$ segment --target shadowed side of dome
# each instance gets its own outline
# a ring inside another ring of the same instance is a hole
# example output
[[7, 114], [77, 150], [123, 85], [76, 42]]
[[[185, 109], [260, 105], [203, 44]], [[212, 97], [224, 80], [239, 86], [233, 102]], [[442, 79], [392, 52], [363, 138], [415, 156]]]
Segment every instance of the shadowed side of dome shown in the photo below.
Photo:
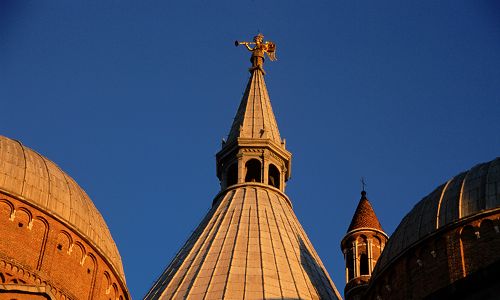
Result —
[[415, 206], [403, 219], [389, 240], [376, 268], [375, 273], [381, 270], [406, 249], [436, 231], [469, 217], [500, 207], [500, 157], [489, 162], [480, 164], [467, 171], [459, 174], [437, 188], [419, 202]]
[[125, 284], [125, 277], [120, 255], [103, 218], [86, 193], [72, 178], [61, 170], [56, 164], [17, 141], [0, 136], [0, 192], [20, 200], [46, 213], [64, 224], [85, 238], [108, 262]]

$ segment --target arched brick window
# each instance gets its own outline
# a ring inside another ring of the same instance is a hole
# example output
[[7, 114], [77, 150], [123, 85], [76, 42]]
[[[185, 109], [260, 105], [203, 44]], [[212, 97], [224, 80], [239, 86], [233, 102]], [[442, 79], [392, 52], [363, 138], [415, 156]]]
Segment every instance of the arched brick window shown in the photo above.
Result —
[[358, 245], [359, 267], [359, 274], [362, 275], [369, 275], [369, 269], [368, 250], [368, 246], [366, 237], [363, 236], [360, 241]]
[[369, 275], [368, 260], [368, 255], [365, 253], [361, 253], [360, 256], [360, 275]]

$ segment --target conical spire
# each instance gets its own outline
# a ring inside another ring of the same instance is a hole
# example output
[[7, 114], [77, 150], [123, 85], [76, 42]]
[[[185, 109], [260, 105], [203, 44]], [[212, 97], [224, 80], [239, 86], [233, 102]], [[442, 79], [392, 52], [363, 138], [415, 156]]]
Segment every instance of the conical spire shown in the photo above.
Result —
[[342, 299], [293, 211], [290, 199], [284, 193], [285, 182], [290, 176], [290, 163], [291, 157], [280, 137], [264, 81], [262, 67], [264, 51], [272, 51], [274, 59], [275, 44], [262, 42], [263, 35], [254, 38], [256, 46], [252, 48], [245, 44], [252, 53], [252, 74], [231, 129], [228, 140], [217, 154], [217, 174], [221, 181], [221, 191], [213, 201], [212, 208], [151, 289], [144, 299]]
[[362, 228], [370, 228], [379, 230], [383, 231], [380, 223], [369, 201], [366, 197], [366, 192], [363, 190], [361, 193], [361, 197], [347, 232], [357, 229]]
[[[222, 148], [217, 155], [217, 175], [221, 181], [221, 188], [223, 189], [237, 183], [241, 183], [247, 181], [248, 168], [257, 169], [251, 179], [257, 182], [266, 183], [284, 191], [285, 183], [291, 176], [291, 153], [286, 150], [286, 145], [281, 139], [276, 120], [271, 105], [270, 99], [264, 79], [262, 65], [257, 64], [250, 69], [251, 74], [229, 133], [227, 141], [223, 142]], [[252, 159], [251, 166], [246, 165]]]
[[264, 79], [264, 77], [261, 69], [255, 69], [251, 71], [251, 76], [249, 80], [244, 94], [230, 130], [227, 143], [230, 143], [238, 138], [259, 139], [268, 139], [279, 145], [282, 143], [276, 120], [272, 109], [270, 100]]

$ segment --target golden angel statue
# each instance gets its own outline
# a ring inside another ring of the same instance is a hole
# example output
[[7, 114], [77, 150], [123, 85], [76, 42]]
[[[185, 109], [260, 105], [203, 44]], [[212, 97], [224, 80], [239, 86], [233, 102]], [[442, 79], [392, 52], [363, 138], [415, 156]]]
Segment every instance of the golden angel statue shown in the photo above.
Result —
[[[263, 42], [264, 36], [260, 33], [253, 38], [253, 42], [243, 42], [235, 41], [235, 46], [244, 45], [252, 54], [250, 61], [252, 62], [252, 66], [249, 71], [259, 69], [265, 73], [263, 69], [264, 53], [266, 53], [270, 60], [273, 61], [277, 60], [276, 55], [276, 44], [270, 41]], [[255, 45], [253, 48], [249, 45]]]

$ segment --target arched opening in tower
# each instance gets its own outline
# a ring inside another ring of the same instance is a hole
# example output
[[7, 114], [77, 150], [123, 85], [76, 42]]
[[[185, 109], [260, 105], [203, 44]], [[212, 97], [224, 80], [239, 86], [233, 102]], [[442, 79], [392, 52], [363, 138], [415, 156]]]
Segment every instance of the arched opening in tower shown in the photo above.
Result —
[[362, 253], [360, 256], [360, 275], [369, 275], [368, 261], [368, 257], [366, 253]]
[[250, 159], [245, 165], [246, 169], [245, 182], [262, 182], [261, 177], [261, 163], [259, 160], [255, 159]]
[[238, 176], [237, 167], [237, 163], [233, 163], [228, 169], [226, 178], [227, 186], [229, 186], [233, 185], [237, 183]]
[[346, 283], [348, 282], [354, 278], [354, 262], [355, 260], [353, 250], [351, 247], [350, 249], [348, 249], [345, 255], [346, 264], [347, 272], [347, 278]]
[[358, 245], [359, 263], [360, 263], [359, 268], [359, 274], [362, 275], [369, 275], [369, 267], [368, 252], [367, 241], [366, 237], [362, 236], [362, 240], [361, 241]]
[[279, 169], [274, 165], [272, 164], [269, 165], [268, 180], [268, 184], [279, 189], [280, 187], [280, 173]]

